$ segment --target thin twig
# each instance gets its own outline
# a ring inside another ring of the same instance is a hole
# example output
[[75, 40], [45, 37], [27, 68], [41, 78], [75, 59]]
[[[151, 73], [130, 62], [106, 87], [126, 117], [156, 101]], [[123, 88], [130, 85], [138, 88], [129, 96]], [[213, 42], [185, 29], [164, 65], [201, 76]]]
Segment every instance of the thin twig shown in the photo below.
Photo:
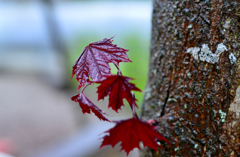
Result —
[[122, 73], [119, 67], [117, 67], [119, 66], [114, 63], [115, 67], [118, 69], [118, 73], [117, 74], [122, 76]]
[[82, 88], [81, 93], [83, 93], [84, 89], [89, 85], [92, 83], [88, 82], [89, 83], [85, 84], [86, 85]]
[[134, 118], [137, 118], [138, 120], [138, 118], [135, 107], [135, 95], [133, 91], [132, 94], [132, 105], [130, 105], [133, 113]]

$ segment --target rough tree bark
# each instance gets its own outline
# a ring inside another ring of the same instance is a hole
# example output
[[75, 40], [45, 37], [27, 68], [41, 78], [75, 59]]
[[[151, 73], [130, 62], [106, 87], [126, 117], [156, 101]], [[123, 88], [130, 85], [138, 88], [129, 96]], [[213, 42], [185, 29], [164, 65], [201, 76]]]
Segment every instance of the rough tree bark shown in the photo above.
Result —
[[146, 149], [141, 152], [141, 156], [147, 157], [174, 156], [240, 156], [240, 78], [240, 0], [153, 0], [152, 30], [151, 48], [149, 74], [148, 81], [145, 91], [142, 112], [142, 118], [146, 120], [153, 119], [157, 120], [160, 127], [159, 131], [173, 144], [171, 145], [161, 142], [165, 149], [161, 149], [157, 152], [150, 149]]

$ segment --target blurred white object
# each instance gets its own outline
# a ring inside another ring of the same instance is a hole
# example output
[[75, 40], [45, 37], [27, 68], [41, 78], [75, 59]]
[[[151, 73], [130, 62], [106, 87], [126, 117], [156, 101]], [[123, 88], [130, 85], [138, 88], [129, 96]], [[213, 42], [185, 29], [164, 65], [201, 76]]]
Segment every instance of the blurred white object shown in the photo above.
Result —
[[0, 157], [14, 157], [14, 156], [1, 152], [0, 153]]

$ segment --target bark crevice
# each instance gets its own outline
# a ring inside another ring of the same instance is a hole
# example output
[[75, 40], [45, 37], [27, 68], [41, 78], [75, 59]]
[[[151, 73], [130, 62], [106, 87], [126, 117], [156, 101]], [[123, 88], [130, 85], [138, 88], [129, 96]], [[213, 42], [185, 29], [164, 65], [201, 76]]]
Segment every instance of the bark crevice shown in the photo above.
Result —
[[167, 90], [167, 93], [164, 103], [162, 107], [162, 111], [161, 112], [160, 117], [163, 117], [165, 113], [165, 109], [169, 98], [169, 95], [171, 86], [170, 84]]

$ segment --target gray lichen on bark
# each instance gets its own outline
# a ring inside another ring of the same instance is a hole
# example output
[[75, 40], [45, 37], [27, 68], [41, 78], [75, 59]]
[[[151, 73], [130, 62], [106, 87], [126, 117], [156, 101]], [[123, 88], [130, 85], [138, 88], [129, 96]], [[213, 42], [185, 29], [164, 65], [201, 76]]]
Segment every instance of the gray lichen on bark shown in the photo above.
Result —
[[[236, 90], [239, 85], [240, 63], [239, 62], [240, 50], [240, 2], [237, 0], [153, 0], [152, 28], [152, 34], [150, 56], [149, 74], [142, 110], [142, 118], [146, 120], [153, 119], [159, 121], [160, 131], [165, 137], [171, 141], [172, 145], [160, 143], [166, 148], [157, 152], [150, 149], [146, 149], [142, 152], [142, 156], [148, 157], [167, 156], [240, 156], [240, 124], [239, 109], [240, 89]], [[191, 53], [187, 53], [189, 48], [195, 48], [197, 57]], [[216, 62], [210, 61], [211, 57], [218, 57]], [[221, 53], [217, 54], [220, 49], [219, 45], [222, 46]], [[202, 56], [207, 58], [200, 59]], [[200, 50], [204, 48], [207, 50]]]

